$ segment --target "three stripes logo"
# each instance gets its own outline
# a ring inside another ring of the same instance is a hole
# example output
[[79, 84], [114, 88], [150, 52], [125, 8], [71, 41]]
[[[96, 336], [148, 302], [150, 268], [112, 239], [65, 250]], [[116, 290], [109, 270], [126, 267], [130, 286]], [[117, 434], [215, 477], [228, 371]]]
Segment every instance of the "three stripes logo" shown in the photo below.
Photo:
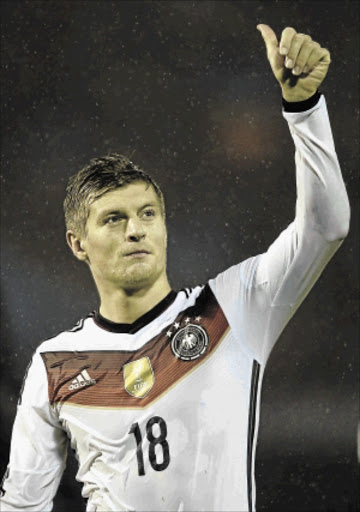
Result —
[[72, 382], [68, 388], [68, 389], [72, 391], [77, 389], [95, 384], [96, 384], [96, 380], [91, 378], [87, 370], [83, 370]]

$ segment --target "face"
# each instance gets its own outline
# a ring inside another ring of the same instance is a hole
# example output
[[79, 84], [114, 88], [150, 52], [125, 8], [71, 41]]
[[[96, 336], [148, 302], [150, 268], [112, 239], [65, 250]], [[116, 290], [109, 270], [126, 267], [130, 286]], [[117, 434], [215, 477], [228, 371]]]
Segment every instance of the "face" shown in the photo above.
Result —
[[160, 202], [153, 187], [144, 182], [138, 181], [106, 193], [91, 204], [86, 227], [86, 235], [82, 240], [81, 245], [98, 287], [107, 286], [132, 290], [148, 287], [166, 276], [166, 258], [167, 236], [165, 221], [162, 215]]

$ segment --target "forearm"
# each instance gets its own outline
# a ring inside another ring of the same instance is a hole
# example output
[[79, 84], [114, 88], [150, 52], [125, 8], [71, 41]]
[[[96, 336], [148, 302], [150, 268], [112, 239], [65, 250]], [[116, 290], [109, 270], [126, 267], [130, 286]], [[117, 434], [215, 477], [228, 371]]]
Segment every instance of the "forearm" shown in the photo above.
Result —
[[[297, 199], [295, 220], [281, 233], [261, 259], [260, 267], [267, 277], [269, 294], [269, 301], [272, 306], [290, 306], [293, 313], [308, 293], [329, 261], [341, 244], [348, 231], [350, 212], [348, 199], [334, 147], [325, 101], [323, 96], [313, 107], [306, 111], [293, 113], [284, 111], [283, 115], [288, 122], [291, 134], [295, 143]], [[304, 107], [305, 103], [300, 104], [290, 104], [290, 108]], [[284, 108], [288, 107], [285, 103]]]
[[326, 106], [325, 98], [321, 96], [317, 104], [305, 112], [286, 112], [291, 109], [292, 104], [284, 103], [284, 115], [289, 124], [289, 128], [295, 144], [296, 150], [295, 154], [297, 194], [296, 215], [295, 223], [298, 235], [303, 236], [306, 232], [313, 231], [329, 242], [343, 239], [347, 234], [349, 228], [350, 210], [348, 198], [336, 153]]
[[53, 506], [53, 499], [60, 482], [65, 466], [65, 464], [41, 471], [26, 469], [19, 469], [11, 465], [9, 473], [3, 484], [3, 496], [0, 497], [0, 510], [9, 511], [22, 511], [27, 510], [43, 512], [52, 510]]

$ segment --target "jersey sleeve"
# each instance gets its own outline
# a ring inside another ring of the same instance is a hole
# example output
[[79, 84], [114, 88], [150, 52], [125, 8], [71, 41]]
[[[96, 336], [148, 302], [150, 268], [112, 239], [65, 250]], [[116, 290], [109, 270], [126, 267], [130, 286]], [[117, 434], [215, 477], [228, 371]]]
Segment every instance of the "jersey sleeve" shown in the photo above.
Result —
[[49, 403], [48, 394], [48, 386], [46, 370], [38, 350], [33, 357], [24, 381], [23, 390], [18, 405], [12, 434], [9, 464], [3, 481], [0, 500], [0, 510], [13, 511], [25, 510], [38, 511], [52, 511], [54, 497], [58, 488], [65, 467], [67, 450], [67, 437]]
[[283, 112], [295, 144], [295, 153], [297, 198], [295, 219], [278, 237], [265, 253], [251, 258], [225, 271], [209, 282], [210, 286], [228, 319], [230, 326], [246, 351], [260, 363], [265, 363], [276, 341], [284, 328], [309, 292], [325, 267], [341, 244], [348, 231], [350, 212], [348, 197], [335, 150], [325, 99], [322, 95], [317, 104], [307, 111], [294, 113]]

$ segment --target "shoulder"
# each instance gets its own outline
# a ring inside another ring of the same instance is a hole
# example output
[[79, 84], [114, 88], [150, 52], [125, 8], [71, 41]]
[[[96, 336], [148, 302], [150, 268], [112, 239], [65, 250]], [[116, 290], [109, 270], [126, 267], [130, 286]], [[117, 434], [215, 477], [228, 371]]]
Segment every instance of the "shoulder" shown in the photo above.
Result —
[[46, 352], [55, 351], [62, 350], [60, 351], [69, 350], [74, 350], [74, 346], [82, 340], [93, 323], [92, 319], [94, 316], [94, 311], [88, 315], [78, 320], [75, 325], [67, 330], [61, 332], [52, 337], [45, 340], [40, 343], [36, 349], [36, 353], [39, 354]]

